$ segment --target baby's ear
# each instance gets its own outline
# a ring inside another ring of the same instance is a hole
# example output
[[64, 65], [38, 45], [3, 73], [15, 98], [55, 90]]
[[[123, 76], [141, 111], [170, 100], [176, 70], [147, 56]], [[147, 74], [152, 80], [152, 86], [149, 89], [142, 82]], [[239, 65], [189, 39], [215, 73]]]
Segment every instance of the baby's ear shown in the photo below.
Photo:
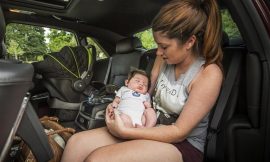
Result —
[[128, 80], [125, 80], [125, 86], [128, 86]]

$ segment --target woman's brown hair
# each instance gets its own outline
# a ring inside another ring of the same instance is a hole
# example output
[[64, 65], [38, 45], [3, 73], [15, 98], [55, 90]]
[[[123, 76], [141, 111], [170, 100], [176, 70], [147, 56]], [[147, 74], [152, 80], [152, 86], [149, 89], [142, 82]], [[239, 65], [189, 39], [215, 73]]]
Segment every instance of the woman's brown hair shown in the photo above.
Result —
[[159, 31], [167, 35], [169, 39], [177, 38], [181, 43], [185, 43], [192, 35], [195, 35], [197, 39], [193, 47], [194, 54], [202, 55], [206, 61], [205, 66], [210, 64], [215, 63], [222, 69], [221, 61], [223, 56], [221, 48], [221, 16], [219, 11], [218, 6], [215, 0], [172, 0], [162, 8], [154, 19], [152, 23], [152, 28], [153, 32]]

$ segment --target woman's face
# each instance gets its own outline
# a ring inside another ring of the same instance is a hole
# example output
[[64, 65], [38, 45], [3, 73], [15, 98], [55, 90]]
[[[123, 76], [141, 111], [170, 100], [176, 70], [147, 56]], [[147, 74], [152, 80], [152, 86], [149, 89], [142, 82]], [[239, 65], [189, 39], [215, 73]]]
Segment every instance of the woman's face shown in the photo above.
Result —
[[186, 60], [188, 58], [192, 56], [191, 53], [191, 47], [189, 47], [188, 42], [181, 44], [178, 39], [170, 39], [164, 34], [158, 31], [153, 33], [155, 41], [156, 42], [158, 46], [157, 53], [156, 53], [157, 55], [162, 57], [167, 64], [179, 64]]

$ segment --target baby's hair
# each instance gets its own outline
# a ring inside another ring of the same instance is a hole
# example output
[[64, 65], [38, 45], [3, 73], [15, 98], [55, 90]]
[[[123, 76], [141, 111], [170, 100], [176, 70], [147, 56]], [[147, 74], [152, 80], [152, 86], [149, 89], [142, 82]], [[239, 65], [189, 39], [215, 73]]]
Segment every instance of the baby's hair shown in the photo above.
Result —
[[146, 71], [139, 69], [133, 69], [129, 72], [128, 77], [128, 81], [130, 81], [136, 74], [140, 74], [147, 77], [148, 81], [148, 90], [150, 87], [151, 83], [150, 78]]

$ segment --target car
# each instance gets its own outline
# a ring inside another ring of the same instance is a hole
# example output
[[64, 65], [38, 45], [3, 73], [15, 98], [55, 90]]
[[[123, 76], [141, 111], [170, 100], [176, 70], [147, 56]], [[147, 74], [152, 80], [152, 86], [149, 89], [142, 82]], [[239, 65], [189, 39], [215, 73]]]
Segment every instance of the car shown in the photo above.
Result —
[[[169, 2], [170, 0], [61, 0], [1, 0], [0, 5], [0, 101], [1, 108], [0, 113], [0, 146], [1, 154], [0, 161], [14, 161], [20, 153], [20, 147], [14, 142], [17, 136], [28, 144], [38, 161], [47, 161], [53, 156], [45, 134], [39, 118], [43, 116], [56, 116], [63, 127], [71, 127], [79, 131], [104, 126], [104, 110], [107, 104], [111, 102], [113, 94], [123, 83], [131, 67], [143, 69], [150, 73], [155, 56], [156, 46], [152, 38], [151, 25], [152, 20], [162, 6]], [[223, 29], [222, 47], [224, 55], [223, 64], [225, 78], [219, 98], [211, 114], [205, 152], [205, 162], [270, 162], [270, 32], [270, 0], [217, 0], [222, 17]]]

